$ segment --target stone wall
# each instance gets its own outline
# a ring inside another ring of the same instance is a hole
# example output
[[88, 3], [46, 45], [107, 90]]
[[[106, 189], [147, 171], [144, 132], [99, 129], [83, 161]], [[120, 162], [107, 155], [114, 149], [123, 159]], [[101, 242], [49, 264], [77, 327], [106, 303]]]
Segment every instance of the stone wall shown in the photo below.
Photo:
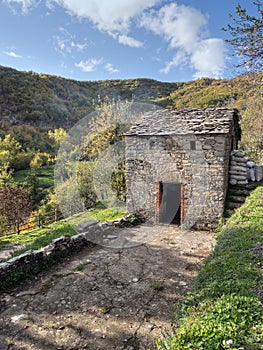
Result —
[[249, 181], [256, 182], [254, 181], [260, 182], [263, 178], [263, 165], [255, 163], [248, 158], [242, 150], [233, 150], [231, 153], [230, 162], [230, 166], [229, 175], [230, 173], [229, 181], [231, 185], [246, 185]]
[[223, 215], [228, 179], [229, 156], [231, 149], [231, 143], [232, 135], [218, 134], [206, 134], [196, 135], [191, 134], [187, 135], [164, 136], [130, 135], [126, 136], [127, 206], [127, 212], [136, 213], [158, 223], [158, 214], [156, 210], [156, 203], [158, 199], [157, 187], [158, 182], [170, 182], [182, 184], [184, 188], [183, 207], [184, 226], [207, 229], [216, 227], [219, 219]]
[[[50, 244], [45, 247], [38, 250], [30, 250], [16, 257], [14, 257], [5, 262], [0, 263], [0, 291], [4, 290], [14, 285], [21, 280], [32, 276], [51, 265], [55, 264], [63, 258], [70, 255], [75, 251], [79, 251], [86, 246], [91, 246], [102, 239], [109, 231], [114, 223], [99, 223], [98, 220], [93, 219], [79, 224], [79, 233], [73, 236], [65, 235], [53, 240]], [[117, 224], [122, 221], [118, 220]]]

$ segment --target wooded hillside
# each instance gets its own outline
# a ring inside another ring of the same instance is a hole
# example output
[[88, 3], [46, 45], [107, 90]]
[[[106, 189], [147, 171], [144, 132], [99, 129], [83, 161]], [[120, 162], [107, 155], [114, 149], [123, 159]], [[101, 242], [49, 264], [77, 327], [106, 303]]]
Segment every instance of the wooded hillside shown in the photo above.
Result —
[[263, 76], [262, 72], [239, 76], [232, 79], [223, 80], [204, 78], [187, 82], [179, 82], [169, 83], [146, 79], [113, 80], [97, 81], [77, 81], [50, 75], [19, 71], [11, 68], [0, 66], [0, 137], [8, 133], [15, 137], [25, 148], [48, 151], [50, 147], [47, 138], [47, 130], [61, 127], [67, 130], [79, 120], [93, 111], [99, 98], [102, 102], [105, 98], [112, 99], [131, 100], [143, 102], [154, 103], [166, 108], [175, 109], [190, 107], [203, 107], [226, 106], [237, 107], [241, 110], [245, 110], [248, 97], [257, 95], [262, 85]]
[[145, 102], [158, 103], [164, 107], [173, 108], [218, 106], [225, 105], [230, 102], [240, 106], [245, 97], [252, 94], [255, 88], [254, 82], [259, 87], [262, 82], [262, 73], [246, 75], [226, 80], [218, 80], [205, 78], [183, 83], [168, 83], [147, 79], [112, 80], [98, 81], [77, 81], [49, 75], [18, 71], [14, 69], [0, 66], [0, 121], [2, 129], [13, 125], [29, 125], [47, 128], [54, 128], [60, 126], [69, 127], [93, 110], [93, 104], [99, 97], [117, 98]]

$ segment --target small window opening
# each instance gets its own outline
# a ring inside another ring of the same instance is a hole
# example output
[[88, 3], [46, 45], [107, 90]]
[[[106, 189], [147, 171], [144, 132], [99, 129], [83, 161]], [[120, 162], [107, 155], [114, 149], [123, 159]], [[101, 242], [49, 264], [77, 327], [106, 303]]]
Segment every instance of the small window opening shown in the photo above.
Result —
[[196, 141], [190, 141], [190, 150], [196, 150]]

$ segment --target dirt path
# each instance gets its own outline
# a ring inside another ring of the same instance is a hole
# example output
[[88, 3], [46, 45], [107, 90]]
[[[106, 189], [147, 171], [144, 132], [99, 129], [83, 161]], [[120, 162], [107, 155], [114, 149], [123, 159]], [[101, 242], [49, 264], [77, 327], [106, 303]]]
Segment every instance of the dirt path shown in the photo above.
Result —
[[[184, 293], [190, 290], [194, 278], [204, 258], [208, 256], [214, 244], [213, 234], [207, 232], [183, 231], [173, 226], [162, 226], [155, 228], [159, 232], [152, 242], [127, 249], [115, 249], [99, 247], [88, 248], [66, 260], [48, 272], [40, 274], [34, 281], [26, 282], [12, 293], [2, 295], [0, 301], [1, 312], [0, 327], [0, 350], [26, 350], [79, 350], [83, 349], [98, 350], [126, 349], [133, 350], [154, 349], [155, 339], [173, 331], [171, 324], [175, 310], [174, 304], [182, 299]], [[142, 226], [136, 230], [151, 230], [151, 228]]]

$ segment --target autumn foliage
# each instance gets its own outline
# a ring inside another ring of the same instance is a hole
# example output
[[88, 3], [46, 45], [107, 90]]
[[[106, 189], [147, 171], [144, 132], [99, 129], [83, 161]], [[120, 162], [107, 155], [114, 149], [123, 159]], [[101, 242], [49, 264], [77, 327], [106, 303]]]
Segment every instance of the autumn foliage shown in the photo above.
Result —
[[9, 224], [18, 220], [23, 220], [29, 217], [32, 209], [31, 197], [26, 190], [21, 188], [15, 187], [8, 187], [0, 191], [0, 216], [5, 219]]

